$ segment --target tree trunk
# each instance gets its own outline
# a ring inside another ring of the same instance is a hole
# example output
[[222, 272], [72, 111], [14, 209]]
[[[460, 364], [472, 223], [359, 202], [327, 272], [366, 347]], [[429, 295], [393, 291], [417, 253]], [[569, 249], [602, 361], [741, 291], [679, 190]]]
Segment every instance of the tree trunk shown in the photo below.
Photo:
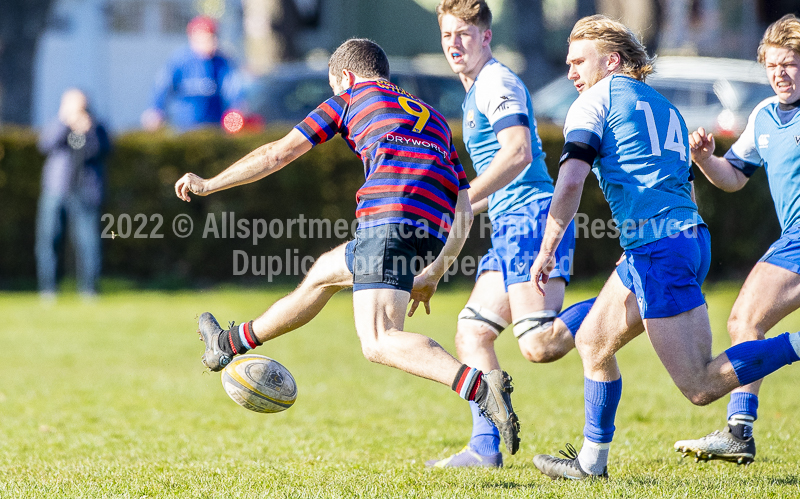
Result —
[[299, 29], [299, 15], [293, 0], [242, 0], [245, 37], [245, 50], [248, 69], [255, 74], [262, 74], [268, 72], [270, 68], [279, 62], [296, 58], [297, 52], [293, 38]]
[[527, 85], [532, 89], [538, 88], [549, 81], [553, 74], [553, 69], [545, 56], [545, 30], [542, 0], [512, 0], [510, 4], [515, 22], [514, 32], [517, 43], [516, 49], [521, 53], [525, 60], [525, 69], [520, 76]]
[[11, 123], [25, 125], [31, 124], [34, 62], [38, 40], [45, 28], [47, 15], [53, 0], [35, 0], [15, 1], [3, 0], [2, 11], [0, 18], [0, 123]]

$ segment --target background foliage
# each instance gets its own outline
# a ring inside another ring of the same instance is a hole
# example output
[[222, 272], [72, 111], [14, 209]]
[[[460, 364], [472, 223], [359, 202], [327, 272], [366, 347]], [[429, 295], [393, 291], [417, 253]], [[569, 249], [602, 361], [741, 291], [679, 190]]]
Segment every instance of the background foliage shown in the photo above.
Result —
[[[232, 251], [239, 248], [252, 256], [285, 256], [288, 247], [300, 258], [318, 255], [345, 240], [333, 238], [300, 238], [295, 230], [292, 238], [261, 239], [256, 247], [250, 238], [201, 237], [209, 213], [213, 213], [220, 230], [222, 212], [234, 213], [236, 219], [277, 219], [285, 222], [302, 214], [308, 219], [354, 219], [355, 193], [363, 181], [363, 166], [341, 139], [336, 139], [313, 150], [282, 171], [265, 180], [203, 198], [195, 196], [189, 205], [175, 198], [173, 184], [187, 170], [208, 178], [260, 145], [280, 137], [285, 129], [254, 135], [227, 136], [210, 130], [181, 135], [133, 133], [118, 137], [108, 161], [108, 196], [103, 212], [112, 214], [116, 223], [121, 215], [145, 214], [148, 221], [142, 233], [149, 235], [156, 225], [153, 215], [163, 216], [162, 239], [132, 237], [139, 224], [134, 222], [130, 237], [104, 240], [104, 274], [166, 286], [225, 281], [243, 282], [260, 280], [252, 275], [232, 276]], [[0, 287], [32, 287], [35, 275], [34, 240], [35, 216], [43, 158], [36, 149], [36, 137], [30, 130], [3, 128], [0, 135]], [[729, 194], [715, 188], [697, 171], [696, 188], [701, 212], [712, 234], [712, 278], [742, 277], [781, 233], [763, 172], [759, 171], [741, 192]], [[577, 241], [575, 271], [577, 279], [610, 273], [621, 252], [617, 239], [586, 237], [585, 231]], [[579, 211], [604, 225], [611, 215], [595, 178], [589, 176]], [[555, 180], [563, 139], [560, 129], [544, 126], [540, 130], [551, 174]], [[487, 218], [477, 218], [463, 255], [481, 256], [489, 246], [490, 227]], [[191, 216], [195, 227], [192, 236], [181, 240], [172, 233], [172, 220], [182, 212]], [[460, 155], [470, 176], [475, 175], [459, 137]], [[726, 151], [731, 141], [718, 140], [717, 154]], [[110, 230], [121, 232], [116, 224]], [[295, 283], [297, 277], [285, 277]]]

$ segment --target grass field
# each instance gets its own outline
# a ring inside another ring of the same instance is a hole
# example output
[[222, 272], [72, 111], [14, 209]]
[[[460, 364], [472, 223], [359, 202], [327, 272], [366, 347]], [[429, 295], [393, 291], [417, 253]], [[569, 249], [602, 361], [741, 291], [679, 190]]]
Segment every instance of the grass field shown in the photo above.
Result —
[[[723, 425], [726, 400], [701, 409], [690, 405], [673, 385], [643, 336], [625, 348], [619, 358], [625, 384], [607, 483], [554, 483], [536, 471], [530, 461], [535, 453], [556, 453], [568, 441], [580, 447], [583, 421], [582, 378], [579, 358], [575, 352], [553, 365], [532, 365], [523, 360], [510, 333], [497, 341], [501, 360], [515, 379], [514, 404], [522, 422], [522, 448], [515, 456], [507, 455], [504, 470], [425, 470], [424, 461], [458, 451], [468, 439], [470, 419], [467, 405], [446, 387], [364, 361], [353, 328], [350, 295], [343, 293], [311, 324], [255, 351], [276, 358], [292, 371], [300, 388], [296, 406], [281, 414], [261, 415], [243, 410], [226, 397], [217, 374], [205, 373], [199, 359], [203, 349], [195, 334], [197, 314], [209, 309], [222, 321], [252, 319], [286, 290], [227, 290], [173, 293], [122, 291], [106, 294], [94, 303], [84, 303], [69, 294], [44, 307], [34, 294], [0, 294], [3, 325], [0, 329], [0, 498], [299, 497], [509, 497], [800, 497], [800, 424], [794, 415], [800, 412], [800, 370], [795, 366], [783, 369], [765, 383], [757, 426], [758, 458], [750, 467], [682, 460], [671, 448], [676, 439], [700, 436]], [[454, 318], [467, 298], [467, 290], [450, 290], [434, 297], [432, 316], [410, 319], [407, 329], [427, 333], [453, 352]], [[717, 353], [730, 345], [724, 325], [739, 286], [735, 283], [707, 288]], [[588, 298], [596, 289], [570, 287], [567, 302]], [[779, 324], [781, 330], [800, 330], [800, 313]]]

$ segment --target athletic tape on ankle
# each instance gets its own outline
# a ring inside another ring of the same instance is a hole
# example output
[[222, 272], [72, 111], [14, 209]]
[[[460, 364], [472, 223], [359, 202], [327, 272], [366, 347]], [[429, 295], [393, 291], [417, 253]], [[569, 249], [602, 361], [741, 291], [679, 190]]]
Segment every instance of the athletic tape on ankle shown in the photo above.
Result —
[[514, 336], [518, 339], [524, 335], [530, 333], [538, 333], [550, 328], [558, 314], [556, 310], [542, 310], [544, 311], [535, 312], [522, 317], [515, 322], [513, 329]]
[[488, 326], [498, 337], [509, 324], [509, 322], [505, 321], [502, 317], [489, 309], [478, 305], [468, 303], [458, 315], [458, 320], [469, 320], [478, 321]]

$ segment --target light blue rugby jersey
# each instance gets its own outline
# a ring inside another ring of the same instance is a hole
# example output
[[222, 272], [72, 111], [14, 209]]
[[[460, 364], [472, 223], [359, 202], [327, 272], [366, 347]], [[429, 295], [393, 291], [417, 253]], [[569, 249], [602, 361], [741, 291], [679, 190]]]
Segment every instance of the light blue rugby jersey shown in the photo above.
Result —
[[473, 85], [467, 93], [463, 106], [463, 138], [478, 176], [484, 172], [501, 146], [497, 139], [497, 133], [506, 128], [521, 125], [530, 128], [533, 160], [513, 181], [489, 196], [489, 215], [492, 220], [503, 214], [520, 208], [535, 199], [551, 196], [554, 190], [552, 178], [548, 174], [541, 142], [537, 130], [530, 96], [525, 86], [513, 72], [495, 59], [491, 59], [481, 70]]
[[691, 197], [689, 141], [687, 128], [679, 112], [669, 101], [645, 83], [623, 75], [613, 75], [602, 80], [581, 94], [571, 107], [566, 118], [564, 133], [568, 148], [570, 142], [588, 145], [598, 153], [594, 160], [593, 169], [621, 233], [619, 242], [623, 248], [630, 249], [661, 239], [703, 222]]
[[744, 132], [725, 155], [731, 163], [749, 177], [761, 166], [765, 168], [770, 189], [783, 233], [800, 221], [800, 113], [796, 113], [785, 123], [780, 119], [778, 97], [774, 96], [761, 102], [751, 114]]

